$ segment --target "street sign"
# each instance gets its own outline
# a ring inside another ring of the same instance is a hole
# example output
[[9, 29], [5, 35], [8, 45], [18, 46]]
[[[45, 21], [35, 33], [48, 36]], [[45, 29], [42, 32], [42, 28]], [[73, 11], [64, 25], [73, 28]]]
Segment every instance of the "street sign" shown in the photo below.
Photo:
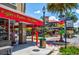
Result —
[[67, 20], [66, 22], [66, 26], [69, 27], [73, 27], [73, 21], [71, 20]]

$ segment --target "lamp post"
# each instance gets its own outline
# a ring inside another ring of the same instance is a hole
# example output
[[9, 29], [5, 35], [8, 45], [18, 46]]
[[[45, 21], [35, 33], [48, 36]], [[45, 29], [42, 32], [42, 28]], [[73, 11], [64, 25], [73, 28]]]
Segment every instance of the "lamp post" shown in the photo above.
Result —
[[45, 7], [44, 5], [42, 10], [43, 12], [43, 37], [45, 38], [44, 32], [45, 22]]
[[45, 35], [44, 31], [45, 33], [45, 7], [44, 5], [42, 9], [43, 13], [43, 26], [42, 31], [43, 29], [43, 34], [42, 45], [43, 48], [46, 48], [46, 44]]
[[44, 5], [42, 10], [43, 12], [43, 23], [45, 27], [45, 7]]

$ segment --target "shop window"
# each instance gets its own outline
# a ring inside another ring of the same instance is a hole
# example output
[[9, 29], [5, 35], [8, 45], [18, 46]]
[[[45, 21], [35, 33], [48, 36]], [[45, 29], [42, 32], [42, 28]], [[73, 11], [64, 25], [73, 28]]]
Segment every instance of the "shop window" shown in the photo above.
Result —
[[0, 40], [7, 40], [7, 36], [8, 38], [7, 34], [6, 27], [4, 23], [4, 19], [0, 18]]

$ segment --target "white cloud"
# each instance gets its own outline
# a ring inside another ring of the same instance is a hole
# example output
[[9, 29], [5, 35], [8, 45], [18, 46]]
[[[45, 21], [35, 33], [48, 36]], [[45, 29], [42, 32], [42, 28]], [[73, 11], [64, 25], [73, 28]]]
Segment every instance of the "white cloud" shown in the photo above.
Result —
[[55, 16], [51, 16], [50, 15], [49, 20], [54, 20], [58, 21], [58, 20]]
[[76, 9], [76, 13], [78, 13], [79, 15], [79, 9]]
[[42, 13], [40, 12], [42, 11], [38, 10], [33, 12], [36, 14]]

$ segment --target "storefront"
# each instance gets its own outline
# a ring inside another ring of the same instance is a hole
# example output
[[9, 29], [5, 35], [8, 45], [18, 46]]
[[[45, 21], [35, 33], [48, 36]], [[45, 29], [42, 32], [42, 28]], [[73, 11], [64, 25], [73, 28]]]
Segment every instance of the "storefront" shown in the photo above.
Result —
[[[17, 26], [18, 27], [20, 28], [19, 33], [22, 33], [21, 29], [22, 30], [24, 29], [22, 27], [26, 28], [24, 27], [26, 27], [26, 23], [29, 23], [32, 25], [32, 29], [33, 28], [35, 28], [33, 26], [39, 27], [37, 26], [42, 26], [43, 24], [43, 22], [38, 20], [39, 19], [37, 19], [27, 16], [20, 12], [6, 7], [1, 5], [0, 6], [0, 17], [1, 21], [0, 22], [2, 23], [2, 19], [6, 20], [4, 21], [3, 22], [5, 23], [1, 24], [0, 23], [0, 27], [3, 27], [0, 29], [5, 30], [4, 33], [6, 31], [8, 35], [7, 36], [8, 38], [6, 39], [11, 40], [11, 35], [10, 37], [11, 32], [12, 32], [16, 31], [14, 30]], [[18, 23], [22, 22], [25, 23], [21, 26], [18, 25], [18, 26], [13, 25], [13, 20], [15, 24], [17, 22]], [[24, 41], [22, 39], [19, 41]], [[28, 25], [29, 25], [30, 24], [28, 24]], [[33, 36], [32, 35], [32, 37], [33, 37]], [[32, 40], [33, 40], [33, 39], [32, 38]]]

